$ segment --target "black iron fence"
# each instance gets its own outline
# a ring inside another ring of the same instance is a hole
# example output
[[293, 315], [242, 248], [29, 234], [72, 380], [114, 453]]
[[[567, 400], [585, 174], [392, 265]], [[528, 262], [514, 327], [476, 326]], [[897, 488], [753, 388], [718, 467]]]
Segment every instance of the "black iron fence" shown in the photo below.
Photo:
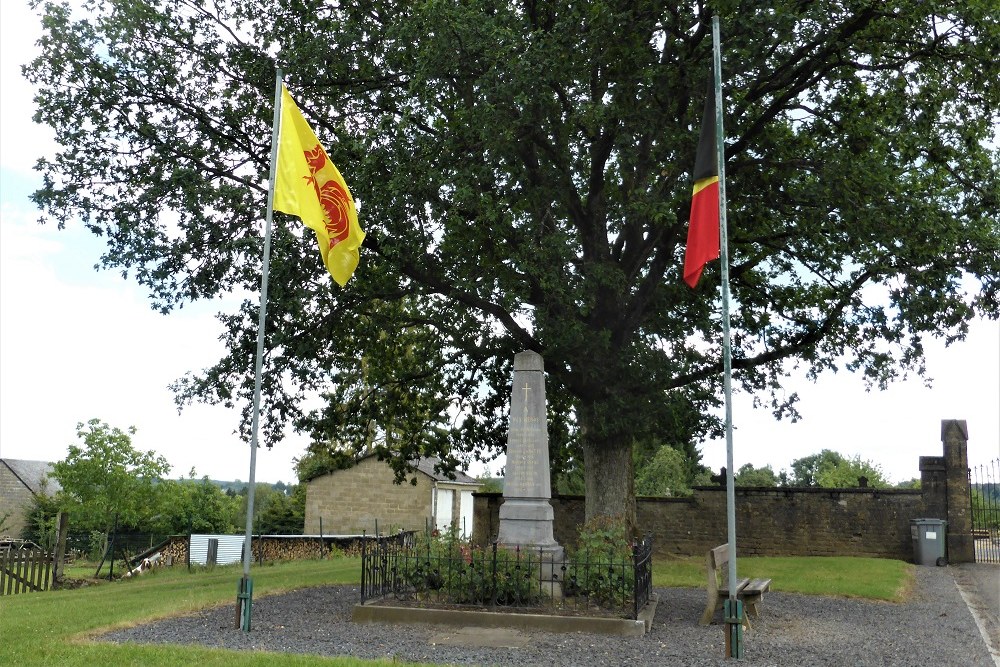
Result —
[[972, 525], [976, 562], [1000, 563], [1000, 459], [996, 459], [986, 464], [972, 467], [969, 474]]
[[595, 554], [591, 551], [571, 557], [538, 548], [504, 548], [495, 543], [485, 548], [473, 546], [466, 542], [424, 538], [408, 544], [383, 538], [366, 541], [363, 546], [361, 594], [362, 602], [377, 599], [395, 604], [431, 607], [455, 607], [515, 611], [550, 609], [553, 613], [566, 612], [636, 618], [652, 595], [652, 538], [646, 538], [623, 550], [608, 549], [607, 554]]
[[650, 600], [652, 593], [652, 535], [647, 535], [642, 541], [637, 543], [633, 548], [635, 588], [633, 619], [637, 619], [640, 612]]

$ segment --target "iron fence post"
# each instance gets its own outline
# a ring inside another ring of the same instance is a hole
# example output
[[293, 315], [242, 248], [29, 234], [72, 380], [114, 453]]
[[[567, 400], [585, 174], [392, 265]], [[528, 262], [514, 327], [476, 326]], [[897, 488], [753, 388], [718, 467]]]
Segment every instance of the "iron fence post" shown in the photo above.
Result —
[[632, 550], [633, 570], [633, 619], [637, 619], [639, 610], [639, 543], [634, 541]]
[[366, 566], [367, 562], [366, 557], [366, 534], [363, 530], [361, 546], [362, 567], [361, 576], [361, 592], [362, 604], [366, 599], [366, 572], [367, 568]]
[[497, 540], [494, 540], [492, 544], [491, 586], [491, 598], [490, 603], [492, 607], [495, 607], [497, 603], [497, 550], [498, 549]]

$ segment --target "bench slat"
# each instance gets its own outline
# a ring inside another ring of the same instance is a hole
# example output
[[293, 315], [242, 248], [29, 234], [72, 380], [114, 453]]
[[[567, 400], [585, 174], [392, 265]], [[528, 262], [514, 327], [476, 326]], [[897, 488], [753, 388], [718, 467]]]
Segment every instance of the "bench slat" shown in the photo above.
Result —
[[749, 580], [748, 584], [742, 589], [742, 593], [759, 595], [769, 590], [771, 579], [755, 579]]
[[[750, 578], [742, 578], [737, 581], [737, 588], [736, 586], [737, 595], [741, 594], [750, 582]], [[719, 587], [718, 592], [720, 597], [728, 597], [729, 593], [728, 580], [725, 584]]]

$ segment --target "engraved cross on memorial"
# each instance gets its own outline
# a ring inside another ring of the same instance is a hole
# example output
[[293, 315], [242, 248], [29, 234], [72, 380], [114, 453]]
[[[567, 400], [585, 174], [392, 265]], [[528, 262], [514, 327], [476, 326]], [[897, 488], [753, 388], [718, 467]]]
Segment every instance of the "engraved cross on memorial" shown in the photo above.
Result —
[[503, 495], [504, 501], [499, 510], [499, 524], [498, 541], [501, 546], [529, 548], [541, 551], [546, 561], [562, 561], [563, 550], [553, 537], [553, 509], [550, 503], [551, 493], [543, 358], [538, 353], [527, 351], [515, 355], [510, 419]]

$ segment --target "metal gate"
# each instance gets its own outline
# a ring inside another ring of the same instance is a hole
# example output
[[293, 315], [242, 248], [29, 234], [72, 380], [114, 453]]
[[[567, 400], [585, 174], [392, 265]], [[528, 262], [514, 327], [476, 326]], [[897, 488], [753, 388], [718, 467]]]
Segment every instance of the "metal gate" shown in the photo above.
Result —
[[1000, 459], [996, 459], [989, 463], [971, 468], [969, 473], [972, 526], [976, 562], [1000, 563]]

